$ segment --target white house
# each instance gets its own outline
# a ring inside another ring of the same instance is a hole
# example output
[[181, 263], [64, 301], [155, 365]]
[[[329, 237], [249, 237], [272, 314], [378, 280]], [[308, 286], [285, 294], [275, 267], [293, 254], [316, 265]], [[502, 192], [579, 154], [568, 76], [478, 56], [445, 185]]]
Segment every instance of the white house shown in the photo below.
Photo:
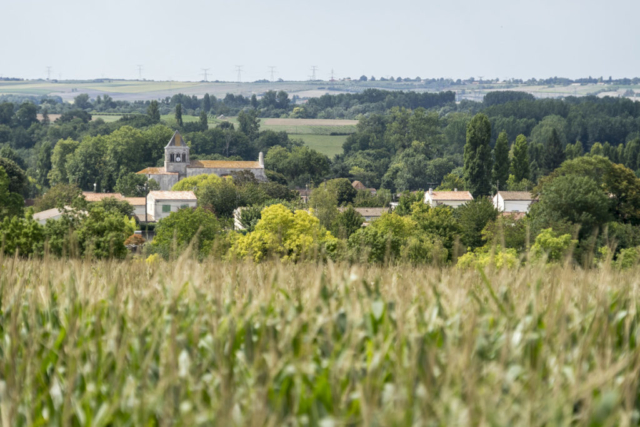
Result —
[[[61, 210], [56, 208], [43, 211], [34, 214], [33, 219], [42, 225], [45, 225], [47, 220], [58, 220], [66, 213]], [[67, 214], [72, 215], [87, 215], [86, 211], [74, 211], [70, 206], [65, 206], [66, 211], [67, 209]]]
[[493, 204], [499, 211], [507, 213], [517, 212], [528, 213], [531, 204], [534, 200], [530, 192], [524, 191], [499, 191], [493, 198]]
[[[124, 197], [123, 200], [129, 203], [134, 209], [134, 216], [136, 216], [139, 221], [145, 222], [144, 216], [145, 214], [145, 208], [146, 204], [145, 201], [145, 197]], [[152, 212], [147, 212], [150, 214]]]
[[443, 205], [454, 207], [454, 208], [473, 200], [473, 197], [469, 191], [435, 191], [430, 188], [425, 194], [423, 203], [428, 204], [432, 207]]
[[197, 199], [193, 191], [152, 191], [148, 193], [147, 200], [147, 207], [148, 221], [150, 222], [157, 221], [168, 216], [173, 212], [177, 212], [180, 208], [192, 208], [197, 206]]

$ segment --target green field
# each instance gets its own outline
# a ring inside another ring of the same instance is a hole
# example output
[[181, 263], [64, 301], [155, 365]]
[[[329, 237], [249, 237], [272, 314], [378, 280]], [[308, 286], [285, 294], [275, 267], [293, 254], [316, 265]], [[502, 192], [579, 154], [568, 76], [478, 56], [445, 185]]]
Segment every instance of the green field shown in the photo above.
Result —
[[327, 135], [301, 134], [294, 134], [289, 137], [295, 140], [302, 140], [306, 145], [315, 150], [326, 155], [331, 158], [337, 154], [341, 154], [343, 151], [342, 147], [347, 138], [346, 135], [333, 136]]
[[622, 426], [637, 425], [639, 412], [640, 330], [638, 268], [621, 273], [606, 266], [596, 270], [557, 266], [531, 267], [483, 272], [454, 268], [298, 263], [235, 263], [211, 259], [197, 262], [184, 255], [174, 261], [145, 262], [143, 258], [123, 261], [57, 260], [28, 260], [0, 255], [0, 410], [2, 426], [165, 426]]

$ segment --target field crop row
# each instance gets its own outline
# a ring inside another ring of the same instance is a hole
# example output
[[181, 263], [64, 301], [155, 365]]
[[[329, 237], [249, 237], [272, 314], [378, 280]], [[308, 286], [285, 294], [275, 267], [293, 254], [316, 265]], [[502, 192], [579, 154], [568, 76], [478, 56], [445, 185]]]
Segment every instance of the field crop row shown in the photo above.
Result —
[[454, 269], [303, 264], [239, 264], [208, 261], [198, 263], [185, 256], [172, 262], [54, 260], [32, 261], [0, 257], [0, 408], [3, 425], [270, 425], [637, 425], [640, 368], [638, 300], [640, 289], [637, 270], [621, 273], [604, 268], [593, 271], [556, 267], [483, 272]]

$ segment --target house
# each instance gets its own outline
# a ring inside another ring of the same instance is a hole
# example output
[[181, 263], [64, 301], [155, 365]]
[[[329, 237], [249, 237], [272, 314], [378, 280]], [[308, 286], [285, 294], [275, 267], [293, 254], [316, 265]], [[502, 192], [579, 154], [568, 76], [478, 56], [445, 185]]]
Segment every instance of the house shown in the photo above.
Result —
[[298, 192], [303, 203], [308, 203], [312, 190], [307, 188], [303, 189], [295, 189], [297, 190], [294, 190]]
[[145, 217], [145, 208], [146, 204], [145, 197], [124, 197], [123, 200], [129, 203], [134, 209], [134, 215], [138, 220], [140, 222], [146, 222]]
[[497, 210], [505, 213], [518, 212], [528, 212], [531, 204], [535, 199], [532, 196], [530, 192], [524, 191], [499, 191], [493, 198], [493, 203]]
[[125, 199], [123, 195], [119, 193], [106, 193], [88, 192], [84, 191], [86, 192], [82, 192], [82, 196], [84, 197], [87, 202], [99, 202], [106, 198], [114, 198], [117, 200], [121, 201]]
[[[365, 225], [381, 217], [383, 213], [388, 213], [390, 208], [386, 207], [384, 208], [377, 207], [373, 208], [354, 208], [354, 210], [364, 217], [365, 221]], [[348, 208], [344, 207], [340, 207], [338, 211], [343, 212]]]
[[473, 197], [469, 191], [435, 191], [430, 188], [425, 194], [424, 199], [424, 203], [434, 207], [444, 205], [454, 207], [454, 208], [473, 200]]
[[[56, 208], [43, 211], [34, 214], [33, 219], [42, 225], [45, 225], [47, 220], [59, 220], [63, 216], [65, 212]], [[86, 211], [79, 211], [82, 215], [86, 215]], [[64, 208], [68, 210], [73, 209], [68, 206]], [[73, 210], [69, 212], [74, 212]]]
[[242, 171], [252, 172], [258, 181], [266, 182], [268, 180], [264, 170], [264, 159], [263, 152], [259, 153], [259, 157], [258, 161], [225, 161], [203, 160], [190, 160], [190, 148], [185, 142], [177, 130], [165, 148], [165, 152], [164, 167], [149, 167], [137, 173], [146, 175], [148, 179], [153, 179], [160, 185], [160, 189], [164, 191], [170, 190], [176, 183], [184, 178], [204, 174], [215, 174], [219, 176], [225, 176]]
[[372, 195], [376, 195], [378, 191], [374, 188], [368, 188], [361, 182], [357, 180], [353, 182], [352, 183], [352, 187], [358, 191], [363, 191], [361, 190], [369, 191]]
[[170, 215], [171, 213], [183, 208], [195, 208], [197, 205], [197, 199], [193, 191], [150, 191], [147, 196], [147, 209], [148, 221], [151, 222], [158, 221]]

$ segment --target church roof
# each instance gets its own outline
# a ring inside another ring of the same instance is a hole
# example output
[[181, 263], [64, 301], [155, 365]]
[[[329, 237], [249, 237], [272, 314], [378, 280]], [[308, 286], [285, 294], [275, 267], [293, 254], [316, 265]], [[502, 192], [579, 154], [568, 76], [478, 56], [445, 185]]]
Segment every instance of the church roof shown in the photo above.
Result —
[[263, 168], [258, 161], [246, 161], [206, 160], [191, 160], [187, 168], [209, 168], [214, 169], [218, 168], [223, 169], [261, 169]]
[[136, 173], [140, 174], [144, 174], [163, 175], [178, 175], [178, 173], [176, 172], [166, 172], [164, 167], [148, 167]]
[[169, 142], [165, 147], [173, 147], [171, 146], [183, 147], [181, 146], [187, 147], [187, 146], [184, 140], [181, 135], [178, 131], [175, 131], [172, 137]]

